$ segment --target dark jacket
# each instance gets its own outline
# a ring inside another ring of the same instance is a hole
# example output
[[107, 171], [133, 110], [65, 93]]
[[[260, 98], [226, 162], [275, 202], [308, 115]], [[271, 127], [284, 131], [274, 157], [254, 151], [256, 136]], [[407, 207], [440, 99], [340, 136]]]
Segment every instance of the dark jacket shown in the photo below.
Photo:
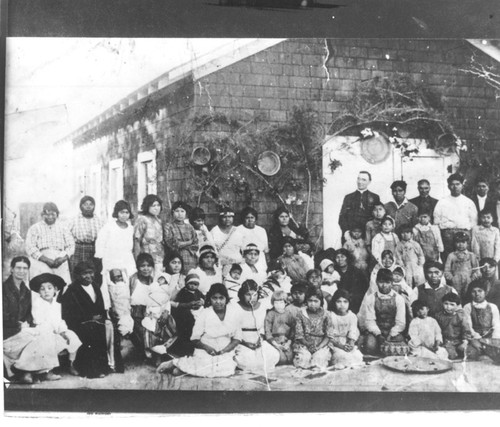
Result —
[[[344, 272], [337, 268], [336, 269], [340, 276], [340, 281], [337, 285], [338, 289], [343, 289], [349, 291], [351, 295], [351, 300], [348, 308], [354, 313], [357, 314], [360, 308], [361, 304], [369, 285], [367, 277], [363, 271], [349, 264], [347, 270]], [[331, 300], [329, 310], [333, 310], [335, 301]]]
[[431, 216], [431, 221], [433, 218], [433, 213], [438, 200], [430, 196], [424, 198], [420, 196], [419, 196], [410, 200], [408, 200], [418, 208], [418, 212], [420, 215], [420, 212], [425, 211], [429, 212]]
[[26, 322], [31, 326], [33, 326], [33, 318], [31, 312], [32, 303], [31, 292], [26, 285], [22, 282], [19, 291], [14, 283], [12, 276], [9, 276], [3, 284], [2, 297], [3, 295], [3, 340], [15, 335], [21, 331], [21, 323]]
[[[493, 226], [498, 227], [498, 218], [496, 206], [497, 203], [496, 198], [488, 194], [487, 194], [484, 206], [483, 210], [484, 209], [486, 209], [491, 211], [493, 215]], [[470, 197], [471, 199], [474, 203], [478, 212], [480, 211], [478, 198], [476, 194], [475, 194]], [[480, 219], [478, 215], [478, 224], [480, 224]]]
[[357, 189], [356, 191], [345, 196], [339, 216], [339, 223], [343, 235], [347, 230], [351, 230], [354, 225], [360, 226], [364, 231], [366, 223], [371, 219], [374, 205], [380, 202], [380, 198], [377, 194], [373, 193], [368, 190], [361, 194]]

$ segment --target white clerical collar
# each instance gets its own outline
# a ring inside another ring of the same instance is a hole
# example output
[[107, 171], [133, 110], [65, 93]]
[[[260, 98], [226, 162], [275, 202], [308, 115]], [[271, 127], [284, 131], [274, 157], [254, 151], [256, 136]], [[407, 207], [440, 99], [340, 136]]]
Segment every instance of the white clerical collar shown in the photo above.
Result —
[[358, 189], [357, 191], [362, 194], [367, 191], [367, 189], [361, 190]]

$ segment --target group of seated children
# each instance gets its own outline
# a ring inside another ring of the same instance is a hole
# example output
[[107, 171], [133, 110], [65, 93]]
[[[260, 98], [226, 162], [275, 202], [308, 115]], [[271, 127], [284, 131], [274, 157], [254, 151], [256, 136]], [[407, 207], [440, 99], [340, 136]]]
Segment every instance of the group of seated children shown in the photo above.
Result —
[[[499, 312], [496, 306], [487, 302], [484, 281], [476, 280], [457, 289], [445, 284], [442, 275], [453, 271], [454, 260], [461, 260], [462, 242], [467, 241], [457, 232], [456, 241], [457, 251], [451, 254], [446, 267], [434, 260], [425, 263], [426, 278], [422, 268], [411, 270], [413, 289], [405, 280], [405, 269], [396, 264], [392, 250], [384, 249], [378, 256], [380, 261], [373, 271], [371, 284], [355, 314], [350, 308], [353, 295], [346, 289], [338, 288], [339, 274], [331, 260], [323, 259], [320, 263], [322, 271], [314, 269], [305, 272], [305, 280], [291, 280], [280, 262], [270, 263], [268, 276], [262, 280], [255, 264], [260, 252], [252, 244], [243, 252], [248, 271], [245, 278], [243, 265], [233, 264], [224, 282], [230, 298], [236, 302], [243, 285], [256, 288], [262, 317], [259, 328], [255, 327], [256, 308], [250, 305], [248, 310], [241, 310], [239, 317], [243, 331], [256, 331], [260, 338], [246, 346], [254, 352], [263, 351], [262, 343], [277, 350], [275, 364], [291, 364], [299, 368], [340, 368], [362, 364], [364, 355], [382, 356], [394, 354], [410, 354], [428, 357], [456, 359], [464, 356], [470, 360], [477, 359], [482, 351], [479, 339], [486, 337], [500, 338]], [[199, 291], [200, 277], [192, 271], [180, 279], [175, 277], [180, 273], [170, 270], [154, 279], [154, 262], [149, 254], [141, 254], [137, 260], [137, 273], [130, 278], [130, 316], [125, 313], [112, 289], [123, 285], [123, 278], [119, 271], [110, 271], [112, 306], [116, 316], [119, 330], [143, 350], [147, 359], [151, 359], [155, 353], [181, 356], [192, 354], [194, 349], [190, 343], [191, 334], [197, 317], [206, 305], [204, 295]], [[423, 264], [420, 247], [412, 239], [412, 229], [402, 228], [402, 242], [397, 241], [394, 251], [403, 263], [414, 255]], [[247, 356], [240, 348], [235, 354], [250, 367], [253, 355]], [[462, 308], [461, 301], [466, 301], [467, 294], [472, 300]], [[474, 269], [469, 276], [475, 278]]]

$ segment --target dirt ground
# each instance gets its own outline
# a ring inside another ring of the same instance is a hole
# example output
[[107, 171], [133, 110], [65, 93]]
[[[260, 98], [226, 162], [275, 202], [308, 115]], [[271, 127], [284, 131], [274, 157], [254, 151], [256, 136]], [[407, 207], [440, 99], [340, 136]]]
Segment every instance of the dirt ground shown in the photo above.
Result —
[[165, 374], [157, 374], [154, 366], [144, 364], [140, 356], [129, 341], [124, 340], [122, 352], [126, 368], [124, 374], [111, 374], [102, 379], [90, 379], [70, 376], [66, 371], [61, 371], [62, 379], [58, 381], [41, 383], [32, 385], [6, 384], [10, 389], [81, 389], [104, 390], [170, 390], [265, 391], [308, 391], [409, 392], [500, 392], [500, 365], [496, 365], [486, 356], [475, 362], [453, 362], [453, 369], [441, 374], [408, 374], [392, 371], [384, 367], [381, 360], [367, 361], [363, 366], [342, 370], [329, 370], [322, 372], [297, 369], [292, 366], [280, 366], [266, 376], [239, 372], [229, 378], [199, 378], [183, 375], [176, 377]]

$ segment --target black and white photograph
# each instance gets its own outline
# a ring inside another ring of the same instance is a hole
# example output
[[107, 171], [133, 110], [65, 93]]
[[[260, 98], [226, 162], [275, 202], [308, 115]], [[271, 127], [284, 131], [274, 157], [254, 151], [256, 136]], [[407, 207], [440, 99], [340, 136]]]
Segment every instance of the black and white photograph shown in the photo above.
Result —
[[[421, 32], [388, 36], [348, 32], [343, 36], [320, 29], [302, 36], [236, 37], [229, 31], [219, 37], [189, 31], [181, 37], [73, 36], [62, 31], [36, 36], [15, 25], [5, 40], [5, 86], [2, 209], [2, 258], [4, 405], [6, 411], [193, 413], [497, 409], [500, 386], [500, 145], [500, 38], [488, 37], [496, 26], [483, 25], [471, 38], [432, 32], [429, 21], [412, 19]], [[304, 14], [304, 24], [319, 11], [333, 12], [319, 2], [297, 2], [277, 9], [260, 2], [200, 2], [200, 6], [244, 13]], [[168, 400], [159, 410], [149, 400]]]

